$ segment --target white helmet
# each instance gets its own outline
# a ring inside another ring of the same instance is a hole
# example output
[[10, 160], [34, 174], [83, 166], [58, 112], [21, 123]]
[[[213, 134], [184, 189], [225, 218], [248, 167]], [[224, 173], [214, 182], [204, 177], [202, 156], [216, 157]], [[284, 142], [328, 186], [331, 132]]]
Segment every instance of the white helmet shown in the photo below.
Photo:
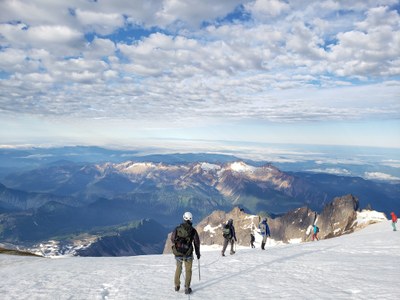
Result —
[[192, 214], [189, 212], [185, 212], [183, 216], [183, 219], [186, 221], [192, 221]]

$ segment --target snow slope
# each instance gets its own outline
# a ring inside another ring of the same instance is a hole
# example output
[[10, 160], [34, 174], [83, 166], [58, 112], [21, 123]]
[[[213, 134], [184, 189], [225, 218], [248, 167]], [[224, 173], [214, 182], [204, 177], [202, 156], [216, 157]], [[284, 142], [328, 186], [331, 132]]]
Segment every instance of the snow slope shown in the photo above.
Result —
[[[200, 260], [201, 274], [201, 282], [198, 276], [198, 260], [194, 262], [192, 286], [194, 292], [189, 299], [352, 299], [398, 299], [400, 292], [400, 232], [392, 232], [390, 221], [384, 221], [354, 233], [336, 238], [315, 242], [267, 247], [267, 251], [261, 251], [258, 243], [256, 249], [240, 249], [232, 256], [221, 257], [219, 251], [204, 251]], [[173, 255], [159, 255], [109, 258], [65, 257], [56, 259], [0, 255], [0, 299], [188, 299], [182, 290], [177, 294], [173, 289], [173, 280], [175, 265]]]

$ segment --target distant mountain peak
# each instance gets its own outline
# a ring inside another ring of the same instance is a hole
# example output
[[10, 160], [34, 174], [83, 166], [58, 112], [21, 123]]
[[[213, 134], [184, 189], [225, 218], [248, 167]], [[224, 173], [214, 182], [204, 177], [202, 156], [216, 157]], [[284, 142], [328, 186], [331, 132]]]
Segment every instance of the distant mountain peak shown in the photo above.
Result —
[[221, 166], [217, 164], [211, 163], [203, 162], [199, 164], [201, 165], [200, 166], [203, 171], [216, 171], [221, 170]]
[[234, 162], [229, 164], [229, 166], [232, 171], [240, 173], [245, 172], [254, 172], [256, 168], [247, 164], [242, 161], [237, 161], [239, 162]]

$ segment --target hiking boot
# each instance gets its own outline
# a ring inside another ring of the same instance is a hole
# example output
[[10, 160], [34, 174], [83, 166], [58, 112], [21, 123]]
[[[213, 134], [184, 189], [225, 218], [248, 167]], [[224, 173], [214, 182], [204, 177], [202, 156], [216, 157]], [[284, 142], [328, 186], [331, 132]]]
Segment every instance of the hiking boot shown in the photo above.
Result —
[[192, 293], [192, 289], [190, 287], [185, 289], [185, 294], [191, 294]]
[[175, 291], [179, 291], [180, 290], [180, 286], [175, 286]]
[[222, 256], [226, 256], [224, 255], [226, 254], [222, 253], [221, 252]]
[[230, 254], [231, 255], [235, 254], [235, 251], [231, 251]]

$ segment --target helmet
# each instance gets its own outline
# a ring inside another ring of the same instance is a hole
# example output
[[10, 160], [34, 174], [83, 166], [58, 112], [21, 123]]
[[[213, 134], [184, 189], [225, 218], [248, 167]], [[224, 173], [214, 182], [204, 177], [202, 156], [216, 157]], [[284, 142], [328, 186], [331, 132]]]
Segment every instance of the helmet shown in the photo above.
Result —
[[192, 221], [192, 214], [189, 212], [185, 212], [183, 216], [183, 219], [186, 221]]

